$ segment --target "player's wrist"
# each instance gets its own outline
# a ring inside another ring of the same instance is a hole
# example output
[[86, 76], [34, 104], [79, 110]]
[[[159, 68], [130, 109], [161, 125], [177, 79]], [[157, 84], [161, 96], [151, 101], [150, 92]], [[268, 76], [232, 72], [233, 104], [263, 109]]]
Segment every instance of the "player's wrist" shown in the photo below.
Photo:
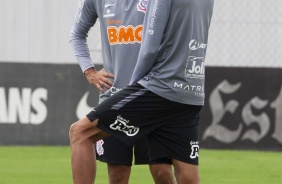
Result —
[[96, 71], [94, 67], [90, 67], [92, 68], [89, 68], [84, 71], [84, 75], [87, 76], [91, 73], [96, 73]]

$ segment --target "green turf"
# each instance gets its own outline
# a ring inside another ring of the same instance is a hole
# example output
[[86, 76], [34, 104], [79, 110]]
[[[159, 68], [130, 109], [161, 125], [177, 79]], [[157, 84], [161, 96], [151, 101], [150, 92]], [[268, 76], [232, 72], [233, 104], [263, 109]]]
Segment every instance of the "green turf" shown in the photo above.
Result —
[[[282, 184], [282, 152], [267, 152], [243, 151], [201, 150], [200, 159], [200, 169], [201, 183], [204, 184], [260, 184]], [[0, 184], [71, 184], [70, 155], [69, 147], [8, 147], [2, 146], [0, 149]], [[148, 166], [134, 166], [132, 169], [132, 174], [130, 180], [130, 184], [154, 184], [149, 173]], [[107, 173], [105, 164], [98, 162], [98, 170], [96, 182], [98, 184], [107, 184]]]

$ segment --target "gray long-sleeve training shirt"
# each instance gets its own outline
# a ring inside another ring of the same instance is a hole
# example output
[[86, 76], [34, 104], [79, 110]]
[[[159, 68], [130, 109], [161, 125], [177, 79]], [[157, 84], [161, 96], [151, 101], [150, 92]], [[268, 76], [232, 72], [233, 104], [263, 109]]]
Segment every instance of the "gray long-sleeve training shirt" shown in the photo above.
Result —
[[205, 93], [204, 87], [205, 77], [205, 58], [207, 46], [209, 28], [213, 10], [214, 0], [149, 0], [143, 28], [143, 39], [137, 63], [130, 83], [134, 83], [138, 81], [142, 85], [151, 91], [163, 97], [176, 102], [194, 105], [203, 105]]
[[101, 35], [95, 35], [97, 36], [101, 36], [102, 48], [103, 64], [105, 71], [114, 74], [114, 82], [113, 87], [105, 92], [100, 94], [100, 102], [128, 85], [130, 81], [133, 71], [137, 61], [142, 35], [142, 25], [146, 10], [147, 0], [84, 0], [79, 11], [75, 22], [71, 31], [70, 40], [77, 60], [83, 72], [89, 68], [94, 67], [93, 63], [90, 57], [87, 41], [88, 32], [92, 26], [94, 26], [98, 18], [100, 22]]

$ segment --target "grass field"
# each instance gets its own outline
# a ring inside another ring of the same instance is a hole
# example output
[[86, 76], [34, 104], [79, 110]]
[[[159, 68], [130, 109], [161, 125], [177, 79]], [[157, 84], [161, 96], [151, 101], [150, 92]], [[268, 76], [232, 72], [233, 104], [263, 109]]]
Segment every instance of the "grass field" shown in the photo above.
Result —
[[[267, 152], [245, 151], [234, 151], [204, 150], [202, 149], [200, 153], [200, 169], [201, 183], [204, 184], [282, 184], [282, 152]], [[0, 184], [71, 184], [70, 155], [69, 147], [8, 147], [2, 146], [0, 149]], [[149, 173], [148, 166], [133, 166], [130, 180], [130, 184], [154, 184]], [[96, 182], [98, 184], [107, 184], [107, 176], [106, 165], [98, 161], [98, 170]]]

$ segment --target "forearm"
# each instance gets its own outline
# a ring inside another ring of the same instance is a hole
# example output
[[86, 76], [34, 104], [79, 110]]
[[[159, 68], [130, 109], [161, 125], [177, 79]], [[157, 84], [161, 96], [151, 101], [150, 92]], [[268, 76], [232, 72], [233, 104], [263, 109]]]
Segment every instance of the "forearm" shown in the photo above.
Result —
[[136, 66], [134, 70], [133, 75], [131, 79], [130, 84], [137, 82], [150, 72], [156, 61], [159, 51], [163, 37], [163, 36], [169, 15], [170, 12], [171, 0], [150, 0], [148, 5], [146, 14], [143, 25], [142, 40], [141, 46]]
[[73, 30], [71, 33], [70, 42], [74, 52], [76, 59], [79, 64], [82, 71], [83, 72], [88, 69], [94, 67], [94, 65], [90, 57], [89, 49], [87, 44], [86, 37], [82, 37], [77, 35], [74, 33], [72, 33], [76, 31]]
[[89, 48], [88, 49], [87, 39], [89, 30], [93, 27], [98, 17], [96, 13], [95, 7], [92, 0], [84, 0], [77, 14], [77, 17], [73, 25], [72, 29], [70, 33], [70, 42], [74, 52], [74, 54], [83, 72], [88, 69], [94, 67], [94, 65], [90, 57]]

